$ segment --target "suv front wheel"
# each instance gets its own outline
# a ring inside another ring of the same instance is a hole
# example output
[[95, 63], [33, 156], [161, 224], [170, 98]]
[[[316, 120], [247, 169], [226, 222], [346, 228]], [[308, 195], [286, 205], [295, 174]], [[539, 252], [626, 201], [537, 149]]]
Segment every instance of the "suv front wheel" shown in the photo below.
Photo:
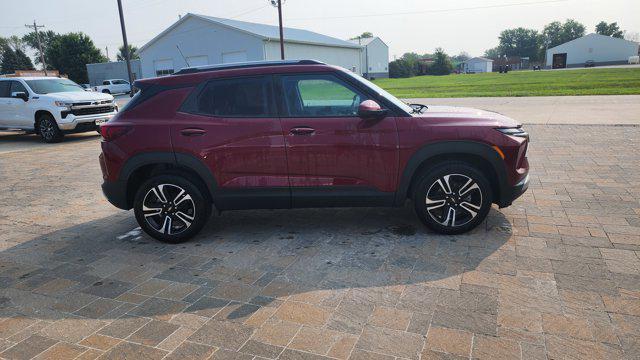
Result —
[[42, 114], [38, 119], [38, 132], [43, 140], [47, 143], [53, 143], [61, 141], [64, 136], [62, 132], [59, 128], [55, 120], [52, 115], [46, 114]]
[[180, 243], [186, 241], [195, 235], [204, 227], [211, 213], [211, 204], [205, 197], [201, 189], [190, 180], [180, 175], [159, 175], [148, 180], [138, 189], [134, 201], [134, 210], [137, 221], [143, 230], [152, 237], [161, 241], [169, 243]]
[[413, 199], [416, 212], [418, 216], [425, 225], [436, 232], [446, 234], [458, 234], [466, 232], [478, 226], [486, 217], [491, 207], [493, 196], [491, 186], [482, 172], [464, 162], [451, 162], [438, 165], [425, 173], [414, 190]]

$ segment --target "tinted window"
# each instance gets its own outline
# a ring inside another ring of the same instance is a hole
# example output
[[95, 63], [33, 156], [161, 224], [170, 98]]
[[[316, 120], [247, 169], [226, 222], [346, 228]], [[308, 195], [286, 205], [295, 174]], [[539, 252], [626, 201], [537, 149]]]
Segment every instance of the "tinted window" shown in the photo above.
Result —
[[282, 76], [282, 85], [284, 93], [285, 108], [289, 116], [300, 117], [324, 117], [347, 116], [356, 116], [359, 104], [363, 101], [369, 98], [359, 91], [344, 82], [340, 79], [332, 75], [322, 74], [315, 74], [313, 75], [290, 75]]
[[10, 93], [21, 92], [28, 93], [27, 89], [20, 82], [16, 81], [11, 81], [11, 86]]
[[129, 84], [126, 81], [122, 80], [114, 80], [112, 83], [117, 85], [122, 84]]
[[272, 95], [270, 77], [254, 77], [250, 78], [241, 78], [210, 81], [204, 88], [195, 99], [194, 112], [215, 116], [242, 117], [263, 117], [272, 116]]
[[62, 92], [82, 92], [85, 90], [74, 82], [70, 80], [62, 78], [52, 78], [50, 79], [26, 80], [27, 85], [37, 94], [44, 94]]
[[0, 97], [10, 97], [10, 81], [0, 81]]

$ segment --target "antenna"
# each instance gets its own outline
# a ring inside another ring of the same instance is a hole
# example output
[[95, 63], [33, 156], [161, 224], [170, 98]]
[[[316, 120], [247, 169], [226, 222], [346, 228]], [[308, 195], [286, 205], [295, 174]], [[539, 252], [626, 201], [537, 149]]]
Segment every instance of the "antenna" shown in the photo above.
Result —
[[179, 45], [176, 44], [176, 46], [177, 48], [184, 60], [187, 65], [187, 67], [190, 67], [190, 65], [188, 61], [182, 52], [179, 46]]

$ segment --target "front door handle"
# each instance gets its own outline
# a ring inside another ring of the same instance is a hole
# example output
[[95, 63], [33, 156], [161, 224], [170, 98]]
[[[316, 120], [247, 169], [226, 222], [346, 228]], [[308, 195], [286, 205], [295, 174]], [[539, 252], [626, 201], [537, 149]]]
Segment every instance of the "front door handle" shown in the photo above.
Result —
[[185, 128], [187, 129], [183, 129], [179, 132], [184, 136], [201, 136], [207, 133], [206, 132], [206, 131], [202, 129], [198, 128]]
[[299, 127], [295, 127], [290, 129], [290, 133], [293, 135], [313, 135], [311, 134], [315, 133], [315, 129], [305, 126], [301, 126]]

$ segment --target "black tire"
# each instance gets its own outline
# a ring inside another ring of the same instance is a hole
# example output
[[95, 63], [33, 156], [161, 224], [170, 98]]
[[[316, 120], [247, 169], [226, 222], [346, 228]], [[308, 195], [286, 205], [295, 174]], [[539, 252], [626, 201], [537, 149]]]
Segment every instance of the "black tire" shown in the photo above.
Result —
[[103, 88], [102, 93], [111, 94], [110, 90], [106, 89], [104, 89]]
[[59, 128], [54, 118], [49, 114], [43, 114], [38, 117], [37, 124], [38, 132], [44, 142], [49, 143], [55, 143], [61, 141], [64, 136], [62, 132]]
[[[211, 213], [211, 202], [203, 195], [203, 190], [198, 187], [197, 183], [182, 175], [166, 174], [153, 177], [140, 186], [135, 196], [134, 203], [134, 210], [136, 219], [141, 228], [150, 236], [163, 242], [176, 244], [187, 241], [198, 233], [206, 224]], [[185, 194], [179, 195], [183, 189]]]
[[[444, 234], [460, 234], [471, 230], [484, 221], [490, 209], [493, 199], [492, 188], [486, 177], [481, 171], [467, 163], [458, 161], [452, 161], [439, 164], [425, 171], [413, 191], [413, 200], [416, 212], [421, 221], [428, 227], [436, 232]], [[444, 188], [448, 188], [448, 194]]]

